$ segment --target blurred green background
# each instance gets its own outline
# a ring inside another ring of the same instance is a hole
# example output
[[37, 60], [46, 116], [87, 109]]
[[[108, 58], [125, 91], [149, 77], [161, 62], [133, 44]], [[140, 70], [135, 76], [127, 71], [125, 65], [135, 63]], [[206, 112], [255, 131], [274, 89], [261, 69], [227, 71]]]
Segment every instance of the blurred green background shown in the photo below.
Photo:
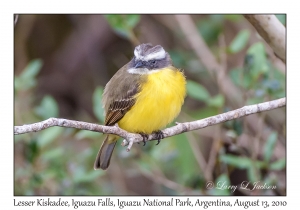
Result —
[[[57, 117], [102, 124], [104, 119], [101, 98], [103, 88], [116, 71], [129, 61], [133, 56], [134, 47], [140, 43], [160, 44], [169, 52], [176, 67], [184, 69], [188, 81], [187, 86], [188, 94], [181, 112], [176, 121], [183, 122], [196, 120], [239, 108], [245, 105], [258, 103], [285, 97], [286, 91], [285, 65], [276, 57], [271, 49], [242, 15], [191, 15], [193, 26], [197, 28], [197, 33], [183, 31], [178, 21], [182, 17], [171, 15], [19, 15], [14, 32], [14, 125], [28, 124], [44, 120], [50, 117]], [[164, 139], [157, 147], [153, 141], [146, 144], [135, 144], [129, 153], [118, 143], [107, 171], [93, 170], [93, 162], [104, 137], [102, 134], [68, 128], [53, 127], [40, 132], [16, 135], [14, 149], [14, 195], [286, 195], [286, 108], [280, 108]], [[224, 72], [213, 72], [201, 62], [206, 59], [195, 52], [187, 33], [204, 40]], [[259, 190], [222, 190], [205, 188], [207, 180], [228, 185], [239, 185], [244, 181], [265, 183], [277, 189]], [[231, 82], [237, 91], [233, 92], [223, 81]], [[285, 26], [286, 15], [276, 15]], [[220, 79], [217, 74], [224, 74]]]

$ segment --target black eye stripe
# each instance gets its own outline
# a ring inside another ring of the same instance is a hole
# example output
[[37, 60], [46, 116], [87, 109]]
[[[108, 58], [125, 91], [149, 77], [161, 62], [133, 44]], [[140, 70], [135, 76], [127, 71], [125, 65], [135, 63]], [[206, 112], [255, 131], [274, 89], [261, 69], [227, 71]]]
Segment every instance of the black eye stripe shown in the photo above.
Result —
[[[128, 68], [141, 68], [146, 68], [150, 70], [154, 69], [158, 69], [163, 68], [169, 65], [172, 65], [168, 57], [161, 59], [152, 59], [147, 61], [142, 58], [137, 58], [135, 55], [130, 62], [128, 66]], [[139, 62], [143, 65], [138, 65], [138, 67], [137, 66], [137, 65]]]

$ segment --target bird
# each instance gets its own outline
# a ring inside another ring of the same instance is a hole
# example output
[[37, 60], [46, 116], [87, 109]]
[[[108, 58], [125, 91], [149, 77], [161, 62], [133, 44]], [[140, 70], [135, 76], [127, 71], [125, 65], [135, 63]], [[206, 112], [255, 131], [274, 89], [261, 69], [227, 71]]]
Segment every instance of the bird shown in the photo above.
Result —
[[[173, 64], [170, 56], [161, 45], [154, 46], [150, 43], [144, 43], [135, 47], [133, 57], [130, 61], [117, 71], [106, 85], [103, 92], [102, 101], [105, 113], [105, 120], [104, 124], [107, 126], [113, 126], [117, 124], [121, 128], [132, 133], [138, 133], [143, 137], [144, 143], [150, 134], [154, 133], [158, 140], [157, 145], [164, 138], [164, 134], [160, 129], [164, 128], [176, 118], [180, 112], [186, 95], [186, 79], [183, 70], [176, 68]], [[94, 165], [94, 170], [101, 169], [105, 170], [109, 167], [111, 157], [117, 141], [120, 137], [112, 134], [108, 134], [102, 144], [95, 160]]]

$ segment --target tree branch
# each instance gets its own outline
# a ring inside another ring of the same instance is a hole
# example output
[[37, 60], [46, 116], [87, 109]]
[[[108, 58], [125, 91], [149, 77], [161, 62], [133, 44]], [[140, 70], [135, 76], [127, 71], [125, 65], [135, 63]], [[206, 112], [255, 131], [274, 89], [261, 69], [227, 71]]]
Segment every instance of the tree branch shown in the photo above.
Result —
[[222, 65], [219, 64], [216, 58], [197, 29], [197, 28], [190, 15], [174, 15], [181, 29], [190, 45], [190, 46], [197, 56], [198, 58], [208, 71], [209, 74], [216, 76], [218, 85], [220, 90], [224, 93], [226, 97], [234, 106], [234, 107], [238, 107], [242, 106], [242, 102], [240, 98], [235, 96], [240, 95], [240, 90], [234, 85], [226, 74], [226, 69], [224, 69]]
[[[258, 104], [245, 106], [241, 108], [221, 114], [203, 119], [195, 121], [182, 123], [175, 123], [178, 125], [162, 130], [164, 137], [168, 137], [172, 136], [186, 132], [203, 128], [235, 119], [243, 117], [248, 115], [270, 110], [282, 107], [286, 105], [286, 98], [283, 98], [275, 100]], [[124, 137], [123, 146], [127, 146], [127, 151], [129, 151], [134, 143], [142, 142], [143, 140], [142, 136], [138, 134], [130, 133], [122, 129], [117, 126], [106, 126], [90, 123], [78, 121], [56, 118], [50, 118], [44, 121], [32, 124], [20, 126], [14, 126], [14, 135], [40, 131], [46, 129], [50, 127], [57, 126], [71, 128], [75, 128], [83, 130], [87, 130], [104, 133], [111, 134], [115, 134], [123, 138]], [[151, 134], [147, 141], [153, 140], [157, 139], [155, 134]]]
[[260, 35], [270, 46], [278, 57], [285, 63], [286, 59], [286, 33], [284, 25], [277, 19], [275, 15], [244, 15], [244, 16], [254, 27]]
[[[228, 102], [235, 108], [241, 107], [244, 103], [241, 96], [242, 95], [241, 91], [233, 84], [231, 80], [226, 73], [223, 66], [219, 63], [199, 32], [193, 20], [190, 15], [175, 15], [175, 17], [183, 34], [185, 35], [186, 39], [190, 45], [191, 48], [195, 53], [201, 62], [203, 64], [210, 74], [216, 76], [219, 89], [225, 96]], [[250, 130], [255, 133], [261, 132], [259, 127], [258, 127], [257, 123], [260, 117], [254, 116], [252, 117], [246, 118], [246, 122], [249, 126]], [[266, 140], [269, 135], [269, 132], [264, 132], [262, 138]], [[178, 26], [177, 28], [173, 26], [174, 27], [173, 31], [178, 30]]]

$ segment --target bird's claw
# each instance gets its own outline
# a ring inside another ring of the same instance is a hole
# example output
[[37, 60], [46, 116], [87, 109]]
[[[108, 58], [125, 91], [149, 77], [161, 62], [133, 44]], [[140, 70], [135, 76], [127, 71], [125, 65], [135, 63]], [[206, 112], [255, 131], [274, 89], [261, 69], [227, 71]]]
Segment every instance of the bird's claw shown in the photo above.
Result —
[[156, 131], [153, 133], [156, 135], [157, 141], [158, 141], [156, 145], [158, 145], [160, 143], [161, 139], [165, 138], [164, 137], [164, 133], [160, 130]]
[[144, 142], [143, 146], [147, 145], [146, 144], [146, 140], [148, 140], [148, 135], [144, 133], [138, 133], [142, 136], [143, 140], [143, 144]]

